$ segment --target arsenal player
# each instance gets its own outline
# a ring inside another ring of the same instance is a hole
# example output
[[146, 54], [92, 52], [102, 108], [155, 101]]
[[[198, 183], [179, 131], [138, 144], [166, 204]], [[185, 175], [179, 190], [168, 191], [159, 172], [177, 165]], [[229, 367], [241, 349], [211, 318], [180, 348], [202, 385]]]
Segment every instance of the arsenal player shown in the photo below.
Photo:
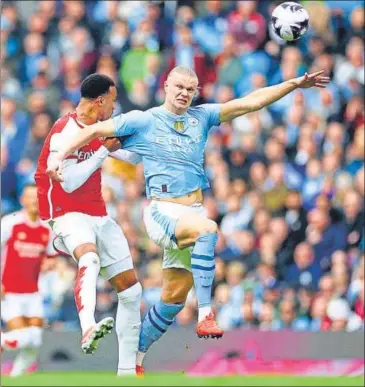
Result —
[[117, 95], [115, 84], [109, 77], [98, 74], [91, 74], [81, 83], [81, 99], [76, 111], [61, 118], [55, 123], [46, 139], [39, 158], [35, 178], [37, 185], [41, 219], [48, 222], [56, 235], [55, 246], [60, 250], [72, 256], [79, 266], [74, 292], [82, 331], [81, 349], [86, 353], [94, 353], [101, 338], [112, 331], [115, 319], [108, 317], [97, 323], [94, 318], [96, 299], [96, 283], [99, 272], [109, 281], [118, 293], [118, 306], [116, 320], [116, 328], [119, 350], [118, 375], [127, 374], [135, 374], [136, 355], [140, 328], [140, 304], [142, 289], [136, 276], [128, 244], [124, 233], [114, 220], [107, 216], [106, 208], [101, 191], [101, 165], [108, 155], [133, 163], [139, 162], [139, 155], [120, 149], [120, 142], [116, 139], [94, 139], [67, 158], [63, 164], [62, 183], [51, 180], [46, 173], [47, 165], [54, 155], [61, 151], [70, 140], [84, 130], [89, 130], [86, 126], [111, 117]]
[[21, 350], [14, 362], [10, 375], [17, 376], [25, 372], [36, 359], [42, 342], [43, 322], [43, 305], [41, 296], [38, 290], [38, 281], [42, 260], [46, 257], [54, 256], [56, 253], [52, 246], [52, 235], [50, 227], [41, 223], [38, 213], [37, 186], [29, 185], [24, 188], [21, 198], [23, 210], [6, 216], [1, 219], [2, 274], [1, 281], [1, 316], [7, 326], [8, 331], [1, 334], [1, 350]]

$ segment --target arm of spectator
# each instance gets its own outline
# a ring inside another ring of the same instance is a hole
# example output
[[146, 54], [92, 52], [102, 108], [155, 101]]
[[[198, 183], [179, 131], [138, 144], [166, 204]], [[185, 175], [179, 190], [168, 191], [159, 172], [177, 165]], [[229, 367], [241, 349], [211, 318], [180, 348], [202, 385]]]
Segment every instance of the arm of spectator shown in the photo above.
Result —
[[325, 88], [331, 78], [322, 76], [323, 71], [319, 71], [311, 74], [306, 73], [303, 77], [294, 78], [276, 85], [259, 89], [242, 98], [233, 100], [223, 104], [221, 109], [220, 118], [220, 122], [230, 121], [235, 118], [250, 112], [256, 111], [277, 101], [296, 89], [299, 88], [310, 88], [312, 87]]

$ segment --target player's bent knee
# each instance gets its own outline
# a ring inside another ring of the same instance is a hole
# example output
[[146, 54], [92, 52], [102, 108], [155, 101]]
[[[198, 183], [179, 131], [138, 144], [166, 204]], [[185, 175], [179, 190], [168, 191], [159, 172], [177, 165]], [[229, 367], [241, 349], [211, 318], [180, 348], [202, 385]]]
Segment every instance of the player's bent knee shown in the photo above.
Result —
[[73, 253], [74, 257], [78, 260], [84, 255], [88, 253], [94, 253], [98, 254], [98, 250], [96, 244], [89, 242], [91, 243], [85, 243], [75, 248], [74, 252]]
[[135, 284], [125, 290], [118, 293], [118, 299], [123, 303], [138, 303], [141, 301], [142, 293], [142, 287], [140, 283], [141, 282], [136, 282]]
[[118, 292], [122, 292], [131, 287], [137, 283], [138, 283], [138, 280], [134, 269], [130, 269], [119, 273], [117, 274], [109, 280], [114, 289]]
[[6, 323], [7, 328], [10, 332], [10, 330], [22, 329], [28, 327], [29, 324], [28, 324], [27, 320], [23, 317], [16, 317], [9, 320]]
[[207, 220], [202, 227], [200, 231], [200, 237], [202, 234], [211, 233], [217, 233], [218, 231], [218, 226], [216, 222], [209, 219], [207, 219]]

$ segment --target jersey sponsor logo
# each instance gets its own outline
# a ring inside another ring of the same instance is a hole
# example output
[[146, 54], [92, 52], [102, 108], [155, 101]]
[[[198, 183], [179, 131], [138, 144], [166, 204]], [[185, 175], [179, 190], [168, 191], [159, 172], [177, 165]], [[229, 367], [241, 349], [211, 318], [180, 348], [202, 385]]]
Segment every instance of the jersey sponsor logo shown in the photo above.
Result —
[[25, 240], [27, 236], [25, 232], [20, 232], [17, 234], [17, 238], [20, 240]]
[[[194, 145], [194, 144], [198, 144], [202, 141], [203, 137], [202, 133], [197, 135], [198, 136], [190, 137], [182, 137], [158, 136], [155, 138], [155, 142], [161, 145], [165, 145], [165, 146], [169, 147], [170, 150], [174, 150], [186, 151], [186, 148], [182, 148], [185, 146]], [[191, 148], [192, 153], [194, 150], [194, 148]]]
[[193, 127], [196, 127], [197, 126], [199, 122], [198, 119], [195, 118], [195, 117], [192, 117], [188, 118], [188, 124]]
[[23, 242], [17, 239], [14, 243], [14, 249], [16, 250], [20, 258], [38, 258], [44, 253], [45, 247], [44, 245], [39, 243]]
[[92, 157], [95, 152], [96, 151], [91, 150], [86, 152], [84, 151], [79, 151], [78, 154], [78, 161], [84, 161]]

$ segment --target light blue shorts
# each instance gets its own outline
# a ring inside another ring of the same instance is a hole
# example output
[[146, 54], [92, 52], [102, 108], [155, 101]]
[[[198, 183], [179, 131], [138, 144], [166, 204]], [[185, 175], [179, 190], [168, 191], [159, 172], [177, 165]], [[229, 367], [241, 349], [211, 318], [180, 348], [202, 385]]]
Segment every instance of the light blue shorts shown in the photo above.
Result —
[[187, 213], [194, 213], [206, 217], [205, 210], [202, 204], [198, 204], [189, 206], [163, 201], [152, 200], [148, 206], [144, 210], [144, 221], [148, 235], [152, 241], [164, 249], [163, 268], [182, 268], [191, 271], [191, 254], [192, 248], [179, 249], [175, 238], [175, 231], [177, 222], [180, 217]]

